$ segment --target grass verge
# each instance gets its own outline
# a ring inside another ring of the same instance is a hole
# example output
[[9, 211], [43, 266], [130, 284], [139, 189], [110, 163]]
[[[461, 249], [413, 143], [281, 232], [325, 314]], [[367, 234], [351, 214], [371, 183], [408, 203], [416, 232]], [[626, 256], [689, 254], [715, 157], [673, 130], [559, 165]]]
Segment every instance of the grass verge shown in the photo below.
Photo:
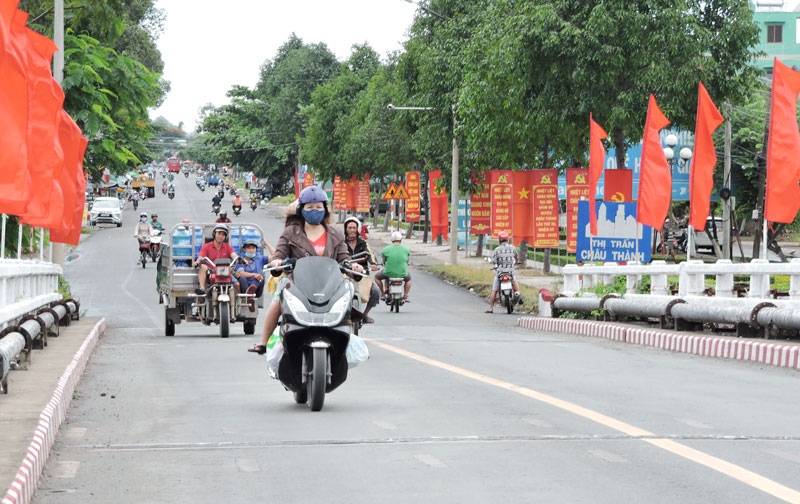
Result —
[[[465, 265], [433, 265], [426, 268], [426, 270], [450, 283], [465, 289], [472, 290], [482, 297], [489, 298], [494, 276], [492, 271], [487, 269], [480, 269]], [[538, 290], [532, 287], [520, 284], [520, 290], [524, 299], [523, 305], [517, 308], [519, 312], [528, 312], [535, 313], [538, 300]], [[503, 309], [496, 300], [496, 309], [499, 311]]]
[[62, 299], [67, 299], [72, 297], [71, 292], [70, 285], [63, 275], [59, 275], [58, 284], [58, 292], [62, 297]]
[[286, 195], [280, 196], [270, 199], [269, 202], [274, 204], [278, 204], [287, 205], [295, 200], [294, 194], [288, 194]]

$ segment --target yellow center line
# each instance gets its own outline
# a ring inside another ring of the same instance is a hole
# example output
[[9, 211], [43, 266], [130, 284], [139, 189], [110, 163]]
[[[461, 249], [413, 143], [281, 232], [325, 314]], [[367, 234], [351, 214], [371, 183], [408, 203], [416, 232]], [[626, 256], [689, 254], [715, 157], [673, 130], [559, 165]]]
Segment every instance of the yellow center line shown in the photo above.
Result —
[[569, 412], [599, 424], [631, 436], [648, 437], [642, 441], [694, 462], [698, 463], [784, 501], [800, 504], [800, 492], [737, 465], [671, 440], [652, 437], [653, 433], [576, 404], [533, 390], [426, 357], [382, 342], [364, 338], [368, 342], [384, 349], [434, 367], [442, 369], [468, 378], [531, 398]]

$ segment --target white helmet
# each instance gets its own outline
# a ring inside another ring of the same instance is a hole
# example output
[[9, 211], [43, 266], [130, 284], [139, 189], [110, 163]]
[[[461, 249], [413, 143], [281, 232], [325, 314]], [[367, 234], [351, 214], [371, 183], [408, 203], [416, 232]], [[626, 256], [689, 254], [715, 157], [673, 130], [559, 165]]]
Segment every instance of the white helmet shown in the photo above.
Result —
[[391, 234], [391, 241], [394, 242], [400, 242], [402, 239], [402, 233], [399, 231], [393, 231]]

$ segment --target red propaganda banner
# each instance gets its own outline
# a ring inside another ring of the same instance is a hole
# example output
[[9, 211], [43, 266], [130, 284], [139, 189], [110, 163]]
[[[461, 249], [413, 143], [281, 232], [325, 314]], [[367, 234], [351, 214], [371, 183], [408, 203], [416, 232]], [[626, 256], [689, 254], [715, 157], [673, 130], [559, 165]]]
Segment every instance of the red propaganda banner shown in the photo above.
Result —
[[448, 200], [446, 190], [442, 185], [441, 169], [429, 173], [430, 201], [431, 222], [432, 240], [436, 240], [437, 236], [442, 235], [444, 240], [448, 240]]
[[492, 211], [491, 224], [491, 236], [496, 238], [500, 231], [512, 232], [512, 171], [508, 170], [492, 170], [488, 172], [489, 174], [489, 183], [490, 199]]
[[356, 212], [365, 213], [370, 211], [370, 189], [369, 174], [366, 174], [362, 179], [357, 181], [356, 186]]
[[[491, 200], [488, 182], [484, 181], [478, 190], [474, 191], [471, 195], [471, 199], [470, 234], [489, 234], [491, 226]], [[477, 183], [473, 174], [473, 183]]]
[[420, 172], [416, 171], [412, 172], [407, 172], [405, 176], [405, 187], [408, 194], [408, 198], [406, 201], [406, 222], [420, 222]]
[[589, 200], [590, 193], [589, 176], [589, 169], [569, 168], [566, 171], [566, 208], [567, 212], [566, 229], [567, 252], [576, 252], [577, 246], [578, 218], [578, 202], [582, 200]]
[[306, 188], [314, 185], [314, 174], [311, 172], [305, 172], [302, 187], [304, 189]]
[[531, 245], [535, 248], [553, 248], [559, 246], [559, 224], [558, 220], [559, 212], [558, 189], [557, 179], [558, 177], [557, 170], [533, 170], [534, 222], [534, 236]]
[[346, 210], [346, 193], [345, 184], [339, 176], [334, 176], [334, 199], [333, 208], [336, 210]]
[[513, 244], [518, 245], [524, 241], [528, 243], [533, 243], [534, 227], [534, 198], [533, 194], [534, 176], [534, 171], [529, 170], [513, 172], [513, 185], [512, 204], [513, 210], [512, 214]]
[[346, 194], [345, 198], [346, 202], [346, 210], [355, 210], [357, 202], [357, 178], [354, 174], [346, 184]]
[[632, 202], [632, 170], [628, 169], [609, 169], [604, 172], [605, 181], [604, 184], [604, 200], [608, 202]]

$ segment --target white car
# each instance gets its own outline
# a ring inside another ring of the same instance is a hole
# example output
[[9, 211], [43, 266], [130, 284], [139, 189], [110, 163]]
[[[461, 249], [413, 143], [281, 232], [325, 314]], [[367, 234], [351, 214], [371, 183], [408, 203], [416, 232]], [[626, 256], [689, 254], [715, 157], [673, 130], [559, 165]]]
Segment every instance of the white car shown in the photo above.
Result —
[[117, 197], [99, 197], [94, 200], [89, 213], [90, 219], [90, 223], [93, 227], [99, 223], [105, 223], [114, 224], [120, 228], [122, 224], [122, 213], [120, 201]]

